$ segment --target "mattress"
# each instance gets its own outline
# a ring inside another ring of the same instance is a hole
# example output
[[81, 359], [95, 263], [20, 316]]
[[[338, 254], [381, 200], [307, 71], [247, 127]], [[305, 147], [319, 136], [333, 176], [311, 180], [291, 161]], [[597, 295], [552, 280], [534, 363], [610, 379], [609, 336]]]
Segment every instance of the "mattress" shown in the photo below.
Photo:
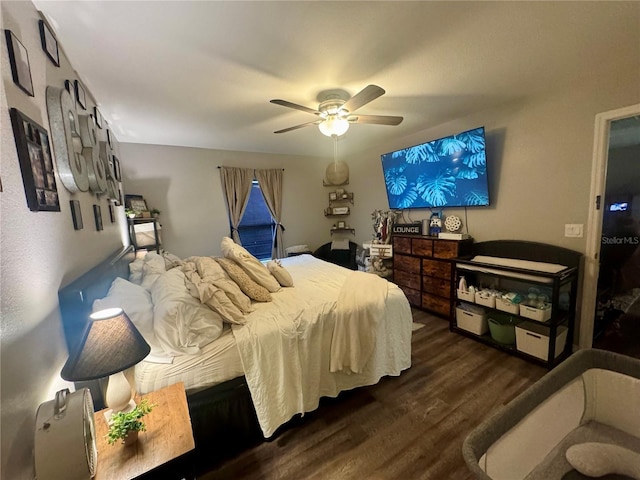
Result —
[[166, 364], [143, 361], [135, 366], [135, 383], [137, 392], [144, 394], [163, 388], [178, 382], [183, 382], [187, 393], [194, 393], [205, 388], [213, 386], [240, 376], [244, 375], [242, 364], [233, 334], [229, 327], [225, 326], [223, 333], [218, 339], [203, 347], [201, 353], [193, 356], [187, 355], [175, 357], [172, 363]]

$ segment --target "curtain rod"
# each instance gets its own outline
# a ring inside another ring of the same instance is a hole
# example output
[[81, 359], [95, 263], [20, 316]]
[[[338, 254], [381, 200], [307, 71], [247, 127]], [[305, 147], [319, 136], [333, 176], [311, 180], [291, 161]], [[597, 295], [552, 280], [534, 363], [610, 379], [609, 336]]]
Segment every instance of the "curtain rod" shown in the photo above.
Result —
[[[222, 166], [217, 166], [218, 169], [222, 168]], [[282, 171], [285, 171], [284, 167], [283, 169], [282, 167]], [[262, 170], [266, 170], [268, 169], [264, 169]], [[233, 168], [232, 166], [231, 168]]]

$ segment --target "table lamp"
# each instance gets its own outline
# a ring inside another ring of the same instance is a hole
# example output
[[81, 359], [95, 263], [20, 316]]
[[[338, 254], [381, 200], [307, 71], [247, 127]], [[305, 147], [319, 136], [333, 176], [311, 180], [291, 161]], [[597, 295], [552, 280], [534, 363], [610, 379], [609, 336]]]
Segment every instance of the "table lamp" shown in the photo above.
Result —
[[69, 381], [88, 381], [109, 377], [105, 394], [105, 403], [111, 410], [107, 414], [132, 410], [135, 406], [130, 385], [123, 372], [127, 369], [143, 360], [150, 352], [150, 347], [138, 330], [121, 308], [109, 308], [92, 314], [77, 349], [70, 355], [61, 372], [62, 378]]

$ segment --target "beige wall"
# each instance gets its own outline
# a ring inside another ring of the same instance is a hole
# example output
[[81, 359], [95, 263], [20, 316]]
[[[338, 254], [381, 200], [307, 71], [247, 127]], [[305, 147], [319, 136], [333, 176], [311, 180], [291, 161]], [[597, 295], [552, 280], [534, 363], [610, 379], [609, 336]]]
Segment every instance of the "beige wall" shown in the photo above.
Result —
[[326, 201], [322, 181], [327, 161], [314, 157], [305, 157], [210, 150], [205, 149], [122, 143], [121, 148], [121, 165], [126, 187], [125, 193], [143, 195], [149, 207], [161, 210], [161, 222], [164, 247], [182, 258], [191, 255], [220, 255], [220, 238], [229, 235], [229, 226], [220, 181], [218, 166], [229, 166], [264, 169], [284, 168], [282, 222], [285, 227], [284, 238], [285, 246], [304, 244], [314, 248], [327, 241], [329, 234], [323, 214]]
[[[30, 212], [27, 207], [7, 109], [14, 106], [49, 130], [44, 99], [46, 85], [62, 85], [64, 80], [78, 78], [63, 54], [62, 68], [56, 68], [42, 53], [37, 26], [38, 17], [31, 2], [1, 2], [2, 26], [14, 31], [28, 50], [36, 97], [28, 97], [12, 82], [5, 46], [1, 55], [2, 76], [0, 114], [2, 191], [0, 195], [1, 285], [1, 422], [2, 434], [0, 478], [33, 479], [33, 433], [36, 408], [64, 384], [58, 376], [67, 355], [58, 309], [57, 289], [122, 246], [120, 226], [105, 219], [105, 231], [94, 231], [91, 206], [98, 202], [106, 212], [106, 202], [88, 193], [71, 195], [59, 184], [62, 213]], [[584, 250], [585, 240], [563, 238], [563, 223], [586, 223], [594, 121], [597, 113], [640, 102], [638, 68], [630, 68], [625, 72], [606, 72], [584, 84], [431, 128], [376, 149], [346, 159], [352, 172], [348, 190], [355, 192], [355, 203], [349, 221], [356, 229], [356, 239], [360, 242], [371, 239], [371, 210], [387, 208], [379, 154], [484, 124], [488, 133], [490, 178], [492, 185], [492, 207], [468, 210], [469, 231], [476, 239], [507, 238], [529, 239]], [[216, 166], [223, 165], [285, 169], [285, 245], [305, 243], [313, 248], [331, 239], [328, 230], [333, 221], [322, 216], [330, 188], [321, 186], [329, 158], [283, 156], [129, 144], [121, 146], [120, 155], [128, 192], [143, 194], [151, 205], [161, 209], [167, 247], [178, 255], [217, 254], [221, 236], [228, 232]], [[86, 228], [74, 232], [68, 204], [73, 197], [80, 201]], [[413, 211], [411, 219], [427, 218], [429, 212]], [[87, 87], [90, 106], [95, 104]]]
[[[56, 391], [68, 385], [58, 376], [67, 356], [58, 307], [57, 290], [63, 285], [122, 246], [122, 238], [118, 223], [110, 224], [107, 202], [89, 193], [71, 195], [58, 181], [61, 212], [32, 212], [28, 209], [8, 109], [15, 107], [50, 132], [45, 101], [46, 85], [63, 86], [65, 79], [78, 79], [64, 55], [59, 69], [48, 60], [41, 47], [38, 26], [39, 17], [31, 2], [1, 2], [2, 28], [11, 30], [25, 46], [28, 52], [35, 93], [34, 97], [28, 96], [13, 83], [3, 32], [1, 54], [2, 77], [0, 106], [1, 156], [0, 173], [3, 190], [0, 194], [1, 288], [0, 340], [1, 390], [1, 479], [30, 479], [34, 477], [32, 458], [35, 414], [40, 403], [52, 399]], [[84, 230], [74, 231], [69, 205], [70, 198], [80, 200], [84, 224]], [[95, 231], [92, 204], [101, 204], [105, 229], [100, 232]], [[92, 109], [95, 104], [87, 87], [88, 101]], [[120, 211], [122, 222], [125, 214]]]

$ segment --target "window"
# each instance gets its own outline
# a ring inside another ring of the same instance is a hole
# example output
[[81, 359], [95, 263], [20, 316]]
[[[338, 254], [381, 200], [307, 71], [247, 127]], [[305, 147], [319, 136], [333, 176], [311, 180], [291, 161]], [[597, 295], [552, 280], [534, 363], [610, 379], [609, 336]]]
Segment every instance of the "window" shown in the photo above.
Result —
[[275, 223], [264, 200], [258, 181], [254, 179], [252, 186], [247, 207], [238, 228], [241, 243], [243, 247], [260, 260], [267, 260], [271, 259], [272, 253], [272, 242]]

